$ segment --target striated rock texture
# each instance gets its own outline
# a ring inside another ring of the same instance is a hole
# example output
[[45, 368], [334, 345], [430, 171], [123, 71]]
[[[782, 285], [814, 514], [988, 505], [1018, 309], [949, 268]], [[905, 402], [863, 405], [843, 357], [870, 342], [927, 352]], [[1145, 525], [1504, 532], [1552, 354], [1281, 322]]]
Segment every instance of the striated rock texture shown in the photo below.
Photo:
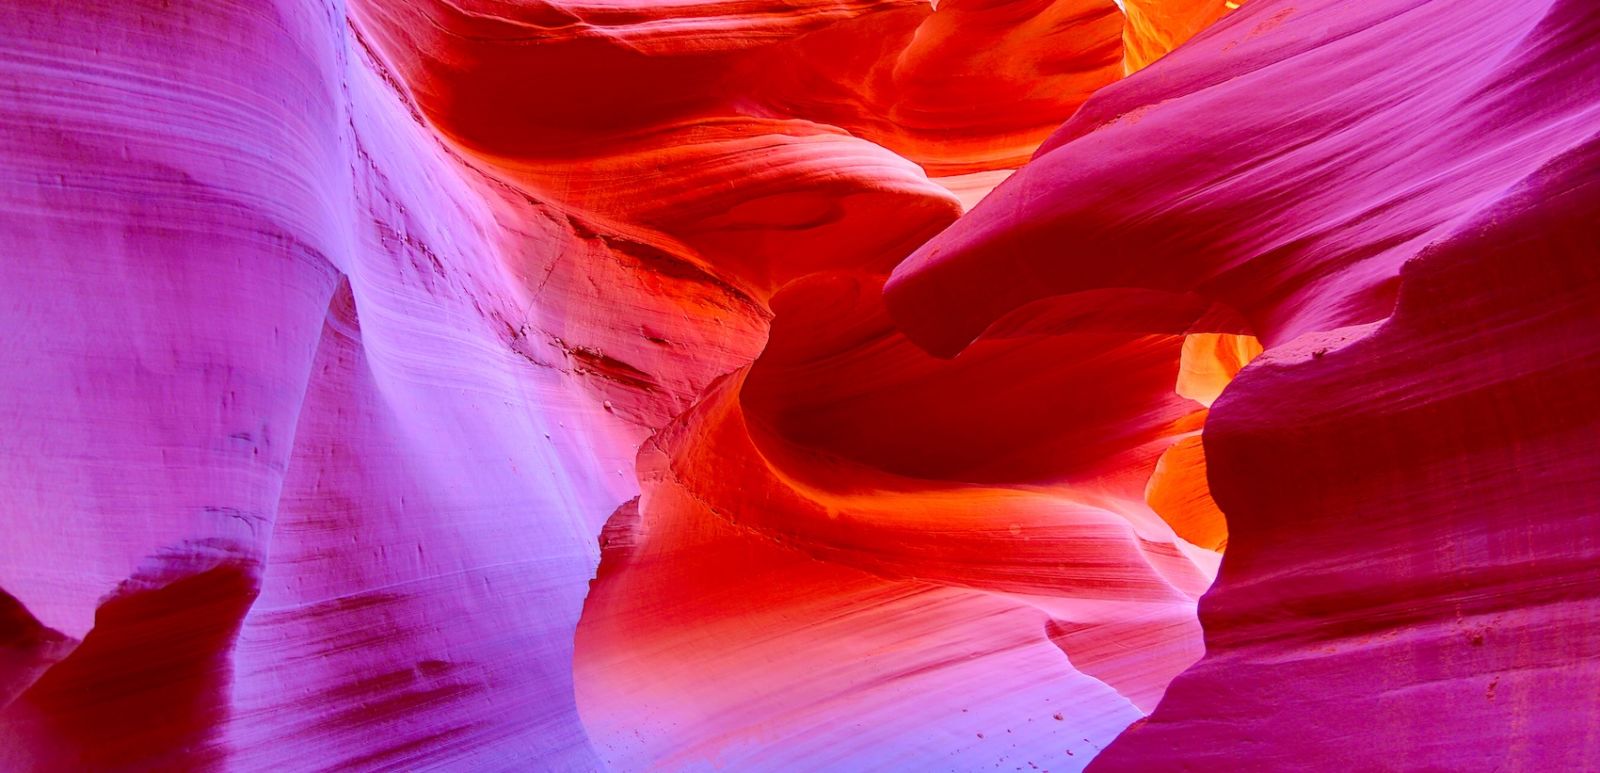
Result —
[[[1096, 759], [1094, 770], [1536, 770], [1592, 768], [1600, 752], [1594, 709], [1600, 676], [1593, 570], [1600, 548], [1590, 536], [1600, 494], [1600, 322], [1595, 312], [1600, 283], [1594, 225], [1599, 215], [1600, 10], [1588, 2], [1253, 2], [1140, 75], [1101, 91], [989, 200], [898, 267], [886, 296], [908, 335], [937, 351], [955, 352], [1001, 317], [1043, 302], [1142, 321], [1148, 331], [1253, 332], [1267, 348], [1214, 402], [1201, 443], [1209, 486], [1227, 520], [1227, 560], [1200, 607], [1208, 654], [1173, 683], [1160, 707]], [[1152, 502], [1182, 501], [1181, 488], [1152, 483]], [[1181, 466], [1180, 444], [1162, 462]]]
[[1600, 760], [1593, 520], [1600, 498], [1600, 186], [1600, 11], [1585, 0], [1251, 0], [1015, 0], [720, 2], [468, 0], [20, 0], [0, 8], [0, 416], [0, 770], [772, 770], [1585, 769]]
[[[783, 749], [765, 740], [803, 713], [813, 727], [903, 717], [858, 741], [860, 765], [932, 760], [1010, 723], [1036, 747], [1084, 737], [1081, 759], [1152, 705], [1168, 679], [1200, 654], [1192, 604], [1215, 570], [1216, 554], [1186, 546], [1142, 500], [1144, 478], [1170, 439], [1197, 427], [1197, 405], [1173, 392], [1179, 339], [1116, 333], [1071, 340], [1020, 336], [961, 366], [934, 361], [892, 331], [877, 292], [889, 270], [1013, 168], [1092, 92], [1121, 76], [1123, 15], [1109, 2], [831, 5], [552, 5], [373, 0], [146, 3], [21, 2], [3, 8], [0, 222], [6, 440], [1, 448], [0, 761], [8, 769], [628, 768], [763, 759], [809, 765], [852, 756], [835, 731]], [[1128, 369], [1094, 385], [1028, 365], [1037, 358], [1091, 358]], [[817, 680], [822, 648], [777, 670], [759, 667], [799, 644], [828, 642], [861, 666]], [[927, 419], [953, 398], [969, 403], [950, 437]], [[1104, 626], [1147, 640], [1147, 648], [1107, 647]], [[1016, 383], [1008, 406], [984, 387], [998, 371]], [[741, 710], [745, 686], [787, 698]], [[661, 646], [695, 647], [704, 658], [662, 659]], [[930, 702], [889, 671], [950, 695]], [[1000, 745], [961, 752], [972, 763], [1003, 757]], [[574, 659], [578, 617], [587, 595], [592, 606]], [[1065, 388], [1077, 402], [1032, 411]]]
[[[344, 16], [322, 3], [18, 3], [4, 7], [0, 270], [7, 365], [0, 386], [8, 429], [0, 460], [5, 529], [0, 531], [0, 584], [8, 596], [0, 767], [18, 770], [407, 767], [436, 763], [495, 767], [536, 760], [574, 769], [597, 764], [574, 709], [570, 640], [596, 556], [592, 535], [616, 504], [634, 495], [630, 461], [640, 433], [594, 398], [601, 379], [577, 348], [642, 338], [637, 326], [715, 291], [689, 277], [629, 268], [644, 259], [580, 233], [581, 222], [537, 204], [476, 171], [415, 119]], [[595, 282], [636, 289], [638, 317], [564, 315], [543, 293], [577, 302]], [[685, 381], [709, 378], [717, 351], [675, 371]]]

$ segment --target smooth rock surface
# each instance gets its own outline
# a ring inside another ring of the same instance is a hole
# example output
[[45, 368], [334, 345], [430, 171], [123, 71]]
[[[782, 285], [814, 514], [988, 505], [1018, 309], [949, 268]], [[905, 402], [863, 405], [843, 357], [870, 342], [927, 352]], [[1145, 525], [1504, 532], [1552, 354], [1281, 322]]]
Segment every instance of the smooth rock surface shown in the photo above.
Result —
[[[1596, 301], [1597, 117], [1600, 113], [1600, 11], [1585, 2], [1404, 2], [1252, 2], [1145, 71], [1100, 92], [992, 196], [898, 267], [886, 291], [890, 310], [911, 337], [947, 354], [1044, 299], [1082, 318], [1110, 315], [1160, 331], [1253, 333], [1266, 349], [1213, 399], [1203, 434], [1168, 451], [1147, 493], [1181, 535], [1209, 544], [1189, 487], [1168, 474], [1201, 465], [1226, 524], [1226, 557], [1216, 585], [1199, 604], [1208, 654], [1173, 682], [1161, 706], [1095, 760], [1094, 770], [1548, 770], [1592, 767], [1600, 748], [1593, 715], [1597, 685], [1593, 521], [1600, 496]], [[1179, 389], [1200, 399], [1200, 382]]]
[[21, 0], [0, 9], [0, 482], [0, 768], [22, 770], [1079, 770], [1581, 770], [1599, 761], [1595, 515], [1600, 497], [1600, 180], [1600, 11], [1584, 0], [940, 0], [553, 0], [133, 0], [117, 3]]

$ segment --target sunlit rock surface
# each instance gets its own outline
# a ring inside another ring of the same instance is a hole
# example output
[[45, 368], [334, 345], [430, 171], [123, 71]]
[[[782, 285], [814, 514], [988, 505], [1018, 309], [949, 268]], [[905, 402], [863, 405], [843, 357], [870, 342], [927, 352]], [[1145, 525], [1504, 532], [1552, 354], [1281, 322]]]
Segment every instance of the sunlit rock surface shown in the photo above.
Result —
[[1581, 1], [1086, 0], [694, 2], [22, 0], [0, 11], [0, 417], [0, 768], [22, 770], [969, 770], [1376, 769], [1584, 769], [1598, 760], [1593, 520], [1600, 494], [1596, 115], [1600, 113], [1600, 12]]
[[888, 304], [909, 335], [937, 351], [956, 352], [998, 319], [1042, 302], [1143, 322], [1149, 332], [1253, 333], [1267, 350], [1219, 394], [1203, 369], [1185, 369], [1179, 390], [1213, 406], [1202, 436], [1166, 453], [1148, 492], [1150, 504], [1199, 545], [1211, 540], [1186, 485], [1167, 478], [1200, 463], [1226, 522], [1227, 557], [1216, 585], [1200, 604], [1208, 655], [1174, 682], [1161, 706], [1096, 760], [1095, 770], [1254, 769], [1585, 769], [1600, 755], [1592, 698], [1600, 677], [1593, 567], [1600, 549], [1589, 536], [1600, 497], [1596, 238], [1592, 229], [1600, 210], [1595, 119], [1600, 113], [1600, 10], [1588, 3], [1251, 3], [1138, 76], [1103, 90], [987, 201], [896, 269]]

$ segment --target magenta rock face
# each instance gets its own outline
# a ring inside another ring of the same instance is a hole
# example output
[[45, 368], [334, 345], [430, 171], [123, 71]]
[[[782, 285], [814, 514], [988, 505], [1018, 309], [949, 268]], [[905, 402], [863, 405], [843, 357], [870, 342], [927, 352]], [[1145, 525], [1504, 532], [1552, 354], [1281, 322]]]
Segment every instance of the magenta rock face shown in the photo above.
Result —
[[3, 9], [5, 113], [0, 325], [9, 361], [0, 380], [8, 426], [0, 470], [4, 509], [0, 582], [11, 602], [1, 742], [5, 769], [404, 767], [426, 761], [584, 768], [596, 764], [575, 711], [570, 668], [574, 627], [597, 556], [593, 533], [618, 503], [634, 495], [631, 430], [574, 381], [517, 353], [507, 327], [532, 323], [521, 272], [563, 281], [549, 267], [597, 248], [526, 203], [498, 197], [409, 116], [343, 18], [319, 3], [57, 4], [24, 2]]
[[0, 16], [0, 771], [633, 770], [882, 771], [1585, 770], [1600, 764], [1600, 7], [1589, 0], [884, 0], [870, 3], [456, 0], [12, 0]]
[[[1594, 430], [1598, 411], [1595, 221], [1600, 212], [1595, 126], [1600, 16], [1586, 3], [1342, 3], [1252, 4], [1139, 77], [1104, 90], [986, 203], [898, 268], [888, 296], [908, 332], [938, 349], [956, 348], [1000, 314], [1038, 298], [1114, 307], [1126, 298], [1090, 291], [1134, 287], [1162, 294], [1146, 316], [1152, 329], [1250, 330], [1269, 347], [1216, 401], [1203, 435], [1211, 488], [1229, 523], [1228, 552], [1216, 585], [1199, 605], [1208, 655], [1173, 683], [1160, 707], [1095, 761], [1095, 770], [1256, 769], [1584, 769], [1600, 752], [1592, 715], [1600, 677], [1591, 574], [1600, 549], [1588, 538], [1600, 493]], [[1194, 309], [1188, 320], [1170, 318], [1180, 302]], [[1178, 143], [1204, 146], [1204, 153], [1174, 153]], [[1061, 243], [1073, 245], [1075, 260], [1060, 260]]]

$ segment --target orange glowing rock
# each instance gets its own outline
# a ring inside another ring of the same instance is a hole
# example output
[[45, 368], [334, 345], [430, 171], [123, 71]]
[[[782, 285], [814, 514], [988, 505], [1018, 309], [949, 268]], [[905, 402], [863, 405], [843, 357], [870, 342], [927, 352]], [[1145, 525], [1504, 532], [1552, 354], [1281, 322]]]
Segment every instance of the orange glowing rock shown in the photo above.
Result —
[[1117, 0], [1124, 12], [1125, 20], [1123, 34], [1125, 72], [1130, 74], [1147, 66], [1177, 47], [1229, 11], [1239, 9], [1240, 3], [1233, 0]]
[[1259, 341], [1252, 336], [1221, 333], [1198, 333], [1185, 336], [1181, 357], [1176, 392], [1210, 408], [1223, 390], [1246, 364], [1262, 353], [1263, 349]]
[[257, 3], [8, 3], [0, 43], [0, 327], [6, 443], [0, 455], [0, 766], [9, 769], [972, 769], [1101, 765], [1108, 769], [1593, 767], [1596, 645], [1592, 574], [1600, 347], [1595, 134], [1600, 11], [1584, 0], [1252, 0], [780, 0], [279, 0]]
[[1206, 476], [1205, 454], [1200, 435], [1196, 434], [1181, 439], [1162, 455], [1152, 473], [1146, 493], [1146, 500], [1150, 507], [1168, 523], [1179, 536], [1195, 545], [1221, 552], [1227, 543], [1227, 525], [1224, 515], [1211, 496]]

